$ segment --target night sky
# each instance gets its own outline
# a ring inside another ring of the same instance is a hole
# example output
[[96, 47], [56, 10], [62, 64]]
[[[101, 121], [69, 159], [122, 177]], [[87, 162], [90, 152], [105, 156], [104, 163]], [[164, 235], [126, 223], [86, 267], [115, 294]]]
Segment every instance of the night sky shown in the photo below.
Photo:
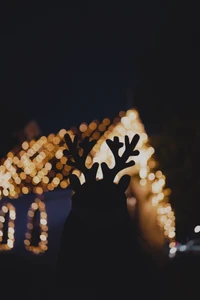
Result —
[[127, 91], [131, 90], [134, 105], [139, 111], [148, 132], [159, 132], [160, 124], [179, 114], [196, 112], [196, 103], [199, 96], [199, 46], [197, 17], [194, 9], [191, 16], [187, 7], [176, 6], [160, 1], [139, 1], [131, 6], [105, 6], [88, 1], [83, 5], [76, 1], [68, 6], [62, 7], [35, 7], [30, 5], [20, 6], [11, 5], [0, 11], [1, 33], [1, 62], [0, 75], [1, 83], [0, 96], [1, 110], [0, 133], [6, 142], [12, 134], [14, 128], [22, 127], [31, 119], [36, 119], [44, 134], [57, 131], [61, 128], [77, 125], [82, 121], [89, 121], [107, 116], [114, 116], [117, 112], [131, 107], [131, 103], [127, 101]]

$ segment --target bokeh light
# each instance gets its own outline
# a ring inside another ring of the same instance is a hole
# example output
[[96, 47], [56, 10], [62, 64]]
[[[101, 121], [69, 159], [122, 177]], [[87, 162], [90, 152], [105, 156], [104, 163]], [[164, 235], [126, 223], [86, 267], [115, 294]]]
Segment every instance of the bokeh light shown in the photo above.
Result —
[[[131, 139], [136, 133], [140, 135], [140, 140], [136, 148], [140, 151], [140, 155], [134, 158], [136, 165], [121, 172], [116, 177], [116, 182], [125, 173], [129, 173], [132, 177], [137, 176], [140, 178], [139, 184], [144, 187], [150, 183], [151, 187], [151, 195], [149, 199], [153, 208], [157, 208], [157, 221], [159, 225], [163, 230], [166, 237], [172, 242], [175, 240], [175, 216], [169, 201], [169, 197], [171, 192], [169, 188], [165, 188], [166, 179], [162, 171], [157, 169], [158, 164], [154, 156], [155, 151], [149, 143], [148, 136], [136, 110], [131, 109], [125, 112], [121, 111], [114, 119], [105, 118], [101, 121], [97, 120], [93, 120], [90, 124], [83, 122], [78, 128], [74, 127], [68, 130], [62, 129], [56, 134], [52, 133], [47, 136], [41, 136], [38, 140], [24, 141], [21, 146], [20, 150], [16, 152], [13, 151], [8, 153], [6, 158], [2, 159], [2, 163], [0, 166], [0, 199], [7, 197], [11, 199], [15, 199], [22, 195], [33, 192], [39, 195], [47, 191], [52, 191], [57, 188], [66, 189], [69, 184], [68, 176], [72, 169], [67, 164], [68, 157], [64, 155], [64, 151], [67, 147], [63, 138], [67, 132], [73, 138], [75, 133], [81, 142], [86, 135], [91, 139], [98, 140], [91, 152], [90, 152], [86, 161], [86, 166], [89, 167], [96, 161], [100, 162], [105, 161], [109, 167], [113, 166], [115, 162], [112, 154], [106, 143], [106, 139], [113, 139], [116, 135], [123, 143], [125, 134]], [[102, 178], [100, 167], [97, 173], [97, 177]], [[82, 182], [85, 180], [82, 174], [78, 174]], [[122, 154], [124, 147], [120, 149]], [[43, 242], [43, 234], [42, 236], [41, 243]], [[27, 243], [26, 247], [31, 247]], [[130, 156], [129, 160], [133, 159]], [[11, 247], [12, 242], [9, 242]]]

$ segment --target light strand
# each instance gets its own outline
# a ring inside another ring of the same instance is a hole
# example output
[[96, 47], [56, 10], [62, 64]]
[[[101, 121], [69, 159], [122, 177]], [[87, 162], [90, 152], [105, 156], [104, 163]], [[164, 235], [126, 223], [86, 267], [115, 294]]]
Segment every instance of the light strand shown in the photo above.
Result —
[[[165, 188], [166, 179], [160, 170], [157, 170], [157, 163], [153, 155], [155, 151], [148, 143], [148, 137], [143, 125], [136, 110], [132, 109], [120, 112], [118, 116], [112, 120], [108, 118], [103, 119], [102, 122], [94, 120], [89, 124], [84, 122], [77, 128], [71, 128], [70, 130], [62, 129], [56, 134], [51, 134], [48, 136], [43, 136], [36, 141], [25, 141], [22, 145], [22, 149], [17, 153], [9, 152], [0, 167], [0, 199], [3, 197], [16, 198], [22, 194], [27, 194], [32, 191], [40, 195], [45, 191], [52, 191], [58, 187], [65, 189], [69, 184], [67, 177], [71, 169], [66, 163], [68, 158], [63, 155], [63, 151], [66, 146], [63, 141], [63, 137], [67, 131], [71, 135], [77, 134], [80, 140], [87, 136], [98, 141], [89, 155], [86, 162], [87, 167], [90, 167], [95, 161], [100, 162], [105, 161], [111, 168], [114, 162], [112, 154], [106, 145], [105, 139], [118, 136], [121, 142], [126, 134], [131, 139], [136, 133], [140, 135], [140, 140], [138, 146], [141, 154], [135, 158], [136, 164], [133, 168], [129, 168], [125, 171], [132, 176], [139, 175], [140, 179], [140, 185], [145, 186], [150, 180], [151, 188], [151, 198], [152, 208], [157, 208], [157, 215], [158, 223], [164, 230], [165, 235], [172, 243], [175, 239], [175, 217], [169, 201], [170, 190]], [[97, 176], [98, 178], [102, 177], [101, 169], [99, 168]], [[77, 174], [83, 183], [85, 177], [81, 174]], [[123, 171], [116, 176], [116, 181], [118, 181]], [[123, 151], [122, 147], [119, 151]]]
[[[47, 213], [45, 207], [45, 203], [43, 202], [37, 197], [33, 203], [32, 203], [30, 208], [29, 209], [28, 214], [27, 233], [26, 231], [24, 243], [27, 250], [32, 252], [35, 254], [39, 254], [44, 252], [49, 248], [47, 247], [48, 241], [48, 234], [47, 217]], [[38, 210], [40, 214], [40, 225], [39, 223], [40, 229], [40, 234], [39, 238], [40, 240], [37, 246], [31, 245], [32, 234], [34, 225], [33, 224], [34, 218], [37, 212]]]
[[[13, 205], [9, 203], [2, 205], [2, 207], [0, 213], [0, 251], [3, 251], [10, 250], [14, 247], [15, 237], [15, 225], [16, 213], [15, 209]], [[8, 229], [7, 233], [4, 230], [5, 223], [7, 214], [9, 214], [8, 217]], [[7, 239], [6, 243], [2, 243], [5, 234], [7, 234], [6, 238], [8, 238]]]

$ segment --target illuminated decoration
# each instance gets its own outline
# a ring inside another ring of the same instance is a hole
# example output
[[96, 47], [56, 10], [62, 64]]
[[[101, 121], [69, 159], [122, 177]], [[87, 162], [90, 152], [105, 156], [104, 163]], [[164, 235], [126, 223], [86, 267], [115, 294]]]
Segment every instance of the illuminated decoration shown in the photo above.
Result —
[[[25, 235], [26, 239], [24, 241], [25, 246], [27, 250], [32, 252], [35, 254], [37, 254], [45, 252], [48, 248], [47, 246], [48, 242], [48, 236], [47, 215], [45, 207], [45, 203], [43, 202], [38, 198], [36, 198], [34, 202], [32, 204], [28, 212], [28, 216], [27, 231]], [[31, 245], [32, 234], [33, 228], [33, 221], [38, 210], [39, 210], [40, 216], [40, 225], [39, 223], [40, 229], [40, 241], [38, 245], [39, 246], [35, 246]]]
[[[108, 138], [112, 140], [114, 136], [118, 136], [121, 141], [127, 134], [130, 140], [136, 133], [140, 135], [140, 140], [137, 147], [141, 154], [135, 159], [136, 165], [125, 170], [119, 173], [116, 179], [117, 182], [123, 174], [127, 173], [134, 177], [139, 175], [140, 181], [140, 185], [146, 187], [150, 182], [151, 188], [151, 193], [150, 200], [153, 207], [157, 209], [157, 217], [159, 226], [164, 229], [164, 234], [170, 241], [172, 246], [175, 239], [175, 216], [169, 201], [170, 189], [165, 188], [165, 177], [157, 167], [157, 163], [154, 157], [154, 150], [148, 142], [148, 136], [136, 110], [132, 109], [126, 112], [122, 111], [114, 119], [104, 118], [101, 122], [97, 120], [93, 120], [90, 124], [84, 122], [77, 128], [74, 127], [69, 130], [62, 129], [56, 134], [51, 133], [49, 136], [41, 136], [38, 140], [24, 141], [22, 145], [22, 149], [17, 153], [9, 152], [6, 158], [2, 159], [0, 169], [0, 198], [4, 197], [17, 198], [21, 195], [33, 192], [40, 195], [47, 191], [52, 191], [59, 187], [65, 189], [69, 184], [68, 176], [71, 171], [80, 177], [81, 184], [84, 180], [84, 175], [79, 171], [66, 164], [68, 158], [62, 152], [67, 148], [63, 138], [67, 132], [72, 138], [76, 134], [81, 142], [85, 136], [98, 141], [86, 159], [86, 166], [89, 167], [95, 162], [100, 162], [104, 161], [109, 167], [113, 167], [114, 161], [112, 154], [104, 141]], [[97, 175], [98, 179], [103, 176], [100, 168]], [[124, 151], [123, 146], [119, 151]]]
[[[165, 236], [171, 240], [175, 240], [175, 218], [174, 213], [169, 202], [170, 189], [165, 189], [165, 177], [160, 170], [156, 170], [156, 162], [153, 156], [155, 150], [148, 143], [148, 137], [140, 120], [137, 111], [133, 110], [130, 110], [125, 113], [121, 112], [121, 119], [112, 129], [112, 131], [105, 131], [104, 133], [97, 143], [99, 144], [92, 161], [102, 163], [104, 160], [110, 168], [114, 166], [114, 158], [105, 140], [114, 138], [114, 136], [118, 136], [121, 142], [124, 140], [124, 135], [128, 135], [130, 141], [136, 133], [140, 135], [140, 139], [136, 148], [140, 151], [140, 155], [133, 158], [137, 165], [119, 173], [116, 179], [116, 182], [126, 173], [133, 176], [138, 174], [140, 179], [140, 185], [144, 186], [151, 182], [151, 192], [150, 199], [153, 206], [157, 207], [157, 216], [158, 224], [163, 227]], [[102, 178], [102, 173], [100, 168], [97, 177]], [[122, 154], [125, 146], [118, 151]], [[131, 156], [127, 161], [127, 162], [133, 159]]]
[[[15, 239], [14, 237], [15, 231], [15, 224], [16, 214], [15, 209], [13, 205], [9, 203], [2, 205], [2, 207], [0, 213], [0, 251], [4, 250], [10, 250], [14, 247], [14, 243]], [[7, 233], [4, 230], [5, 223], [7, 214], [9, 214], [8, 217], [8, 229]], [[2, 243], [4, 236], [4, 234], [7, 234], [6, 238], [7, 238], [7, 242], [6, 243]]]

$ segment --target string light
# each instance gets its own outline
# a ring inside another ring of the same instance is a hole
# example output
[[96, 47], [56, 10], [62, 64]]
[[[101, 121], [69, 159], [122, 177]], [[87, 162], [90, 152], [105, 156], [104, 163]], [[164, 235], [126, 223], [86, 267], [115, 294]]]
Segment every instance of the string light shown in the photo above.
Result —
[[[93, 162], [98, 161], [99, 163], [106, 162], [111, 169], [115, 163], [112, 153], [106, 143], [106, 138], [112, 139], [117, 135], [122, 143], [124, 140], [124, 135], [128, 135], [131, 140], [137, 132], [140, 136], [140, 140], [136, 148], [140, 151], [140, 155], [134, 158], [136, 165], [127, 169], [119, 173], [115, 180], [117, 182], [123, 174], [128, 174], [132, 176], [139, 175], [140, 179], [140, 185], [146, 187], [150, 181], [151, 189], [151, 195], [148, 200], [151, 201], [153, 207], [156, 207], [157, 211], [157, 217], [158, 225], [164, 230], [164, 234], [171, 242], [175, 240], [175, 216], [173, 211], [169, 202], [169, 189], [165, 189], [166, 178], [165, 177], [160, 170], [156, 170], [157, 162], [153, 156], [155, 151], [148, 143], [148, 137], [146, 133], [137, 111], [132, 109], [124, 113], [120, 113], [122, 117], [121, 119], [110, 132], [103, 135], [97, 145], [93, 159]], [[102, 178], [102, 173], [100, 167], [97, 173], [97, 178]], [[124, 146], [119, 151], [124, 152]]]
[[[14, 246], [15, 237], [14, 239], [15, 230], [15, 223], [16, 213], [15, 209], [13, 205], [9, 203], [2, 205], [2, 207], [0, 213], [0, 251], [4, 250], [11, 250]], [[8, 215], [8, 229], [7, 233], [4, 230], [5, 223], [6, 217], [7, 213]], [[2, 243], [5, 234], [7, 234], [6, 238], [8, 238], [7, 239], [6, 243]]]
[[[2, 197], [17, 198], [23, 194], [33, 192], [40, 194], [46, 191], [52, 191], [57, 187], [66, 188], [69, 184], [67, 177], [71, 170], [70, 166], [66, 165], [67, 161], [63, 151], [66, 147], [63, 138], [67, 132], [70, 136], [77, 134], [80, 140], [87, 136], [91, 139], [98, 139], [98, 141], [90, 153], [86, 162], [88, 168], [96, 161], [100, 162], [105, 161], [109, 167], [113, 167], [114, 161], [112, 154], [108, 148], [105, 141], [107, 138], [111, 139], [115, 136], [119, 137], [120, 141], [124, 141], [124, 135], [128, 135], [130, 139], [137, 133], [140, 135], [140, 140], [137, 146], [140, 151], [140, 155], [134, 158], [136, 165], [119, 173], [116, 179], [116, 183], [125, 172], [133, 176], [139, 176], [141, 186], [147, 187], [150, 182], [151, 190], [150, 200], [153, 208], [157, 210], [157, 218], [158, 224], [163, 230], [166, 237], [172, 242], [175, 240], [175, 217], [169, 201], [170, 190], [165, 188], [166, 179], [160, 170], [157, 170], [157, 163], [154, 157], [154, 150], [148, 142], [148, 137], [143, 125], [136, 110], [132, 109], [127, 111], [121, 111], [113, 120], [106, 118], [101, 122], [97, 120], [93, 120], [90, 124], [84, 122], [77, 128], [71, 128], [70, 130], [62, 129], [56, 134], [53, 133], [48, 136], [42, 136], [37, 140], [27, 141], [23, 142], [21, 150], [17, 153], [9, 152], [0, 167], [0, 200]], [[98, 179], [102, 177], [101, 169], [99, 168], [97, 175]], [[80, 180], [84, 183], [84, 176], [80, 175]], [[120, 151], [125, 150], [121, 147]]]
[[[45, 207], [45, 203], [43, 202], [38, 198], [37, 197], [33, 203], [32, 203], [30, 208], [28, 212], [28, 216], [27, 231], [25, 235], [26, 239], [24, 241], [25, 246], [27, 250], [32, 252], [35, 254], [37, 254], [45, 252], [48, 248], [47, 246], [48, 242], [47, 237], [48, 239], [48, 236], [47, 215]], [[33, 230], [33, 223], [35, 215], [38, 210], [39, 210], [40, 214], [40, 225], [39, 223], [40, 229], [40, 240], [37, 246], [35, 246], [31, 245], [32, 234]]]

